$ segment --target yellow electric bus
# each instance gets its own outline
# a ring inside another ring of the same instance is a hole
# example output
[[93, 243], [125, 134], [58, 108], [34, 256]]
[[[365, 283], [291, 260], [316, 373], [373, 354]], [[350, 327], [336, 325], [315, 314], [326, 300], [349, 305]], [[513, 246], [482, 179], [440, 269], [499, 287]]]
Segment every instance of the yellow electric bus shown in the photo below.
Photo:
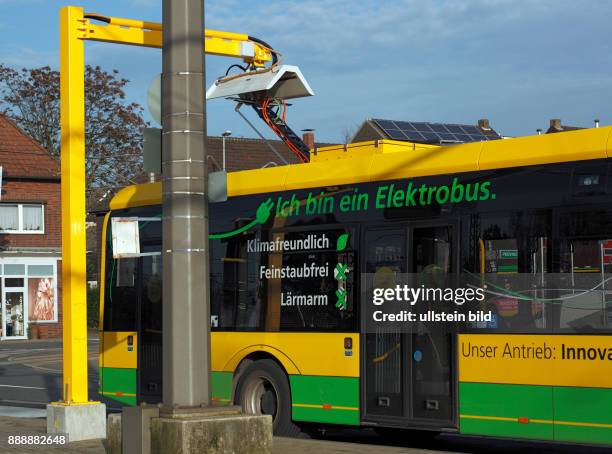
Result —
[[[229, 173], [227, 202], [210, 204], [210, 269], [212, 348], [212, 401], [222, 405], [236, 402], [249, 412], [272, 414], [276, 434], [297, 434], [304, 423], [412, 429], [595, 444], [612, 444], [612, 310], [607, 283], [612, 259], [612, 126], [544, 135], [446, 145], [384, 140], [317, 149], [308, 163]], [[100, 394], [118, 405], [160, 402], [162, 386], [161, 183], [125, 187], [112, 200], [103, 227], [100, 291]], [[371, 330], [372, 296], [364, 291], [368, 275], [380, 284], [402, 274], [424, 275], [433, 272], [471, 276], [477, 287], [493, 289], [479, 305], [490, 319], [462, 323], [416, 322], [410, 330]], [[112, 219], [130, 218], [139, 220], [140, 257], [113, 258]], [[515, 287], [518, 277], [531, 279], [527, 288]], [[550, 284], [553, 274], [561, 280]]]

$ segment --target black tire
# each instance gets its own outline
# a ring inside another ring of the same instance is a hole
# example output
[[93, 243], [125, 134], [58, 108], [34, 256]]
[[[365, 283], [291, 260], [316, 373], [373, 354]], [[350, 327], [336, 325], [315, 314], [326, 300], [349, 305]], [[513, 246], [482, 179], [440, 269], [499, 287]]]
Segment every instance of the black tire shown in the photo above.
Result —
[[241, 375], [237, 384], [234, 400], [236, 404], [241, 406], [244, 412], [250, 414], [270, 414], [273, 418], [273, 429], [275, 435], [293, 437], [298, 436], [302, 430], [291, 421], [291, 395], [289, 383], [286, 374], [273, 360], [266, 359], [256, 361], [248, 365]]

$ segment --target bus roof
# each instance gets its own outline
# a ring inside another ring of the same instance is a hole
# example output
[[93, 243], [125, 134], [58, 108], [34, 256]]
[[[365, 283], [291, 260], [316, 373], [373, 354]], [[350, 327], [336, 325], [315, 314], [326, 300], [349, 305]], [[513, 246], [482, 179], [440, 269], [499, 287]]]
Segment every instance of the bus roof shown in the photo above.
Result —
[[[418, 144], [409, 142], [386, 140], [364, 142], [321, 148], [311, 153], [311, 162], [307, 163], [234, 172], [228, 174], [228, 196], [235, 196], [319, 187], [408, 178], [544, 164], [607, 158], [612, 156], [612, 126], [558, 133], [446, 146]], [[161, 183], [149, 183], [127, 187], [119, 191], [110, 202], [110, 210], [161, 203]]]

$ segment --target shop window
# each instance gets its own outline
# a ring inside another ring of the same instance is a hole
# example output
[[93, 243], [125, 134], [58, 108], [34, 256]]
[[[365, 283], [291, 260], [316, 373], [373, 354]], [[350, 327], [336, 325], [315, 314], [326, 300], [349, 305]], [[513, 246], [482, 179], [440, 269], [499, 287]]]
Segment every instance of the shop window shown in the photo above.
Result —
[[[55, 268], [54, 264], [35, 264], [31, 265], [8, 263], [1, 267], [5, 273], [2, 279], [4, 288], [8, 291], [3, 295], [5, 308], [20, 311], [20, 314], [11, 315], [20, 315], [30, 323], [52, 323], [57, 322], [57, 310]], [[11, 332], [13, 336], [21, 336], [19, 326], [20, 321], [9, 318], [6, 322], [13, 325], [4, 327], [6, 333]], [[24, 307], [14, 302], [20, 300], [28, 303]], [[28, 273], [26, 278], [26, 268]]]
[[5, 287], [23, 287], [24, 285], [24, 279], [22, 278], [5, 278]]
[[40, 204], [0, 204], [0, 231], [7, 233], [44, 233], [44, 205]]
[[47, 277], [54, 275], [54, 269], [53, 265], [28, 265], [28, 276]]
[[52, 322], [57, 321], [57, 307], [55, 295], [55, 285], [53, 277], [30, 277], [28, 280], [28, 318], [30, 322]]
[[4, 295], [4, 313], [6, 318], [5, 323], [5, 327], [6, 337], [21, 337], [25, 335], [24, 310], [24, 296], [23, 292], [15, 291], [17, 292], [9, 291], [11, 292], [5, 290]]
[[25, 265], [21, 264], [8, 264], [4, 265], [4, 275], [17, 275], [17, 276], [21, 275], [21, 276], [25, 275]]

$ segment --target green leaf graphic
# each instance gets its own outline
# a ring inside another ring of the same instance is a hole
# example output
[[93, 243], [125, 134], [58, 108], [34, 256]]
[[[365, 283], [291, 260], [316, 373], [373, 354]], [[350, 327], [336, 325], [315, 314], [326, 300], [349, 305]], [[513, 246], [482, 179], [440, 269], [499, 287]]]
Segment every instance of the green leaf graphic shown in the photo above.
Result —
[[341, 235], [340, 235], [337, 240], [337, 251], [342, 251], [346, 248], [348, 241], [349, 237], [349, 233], [345, 233]]

